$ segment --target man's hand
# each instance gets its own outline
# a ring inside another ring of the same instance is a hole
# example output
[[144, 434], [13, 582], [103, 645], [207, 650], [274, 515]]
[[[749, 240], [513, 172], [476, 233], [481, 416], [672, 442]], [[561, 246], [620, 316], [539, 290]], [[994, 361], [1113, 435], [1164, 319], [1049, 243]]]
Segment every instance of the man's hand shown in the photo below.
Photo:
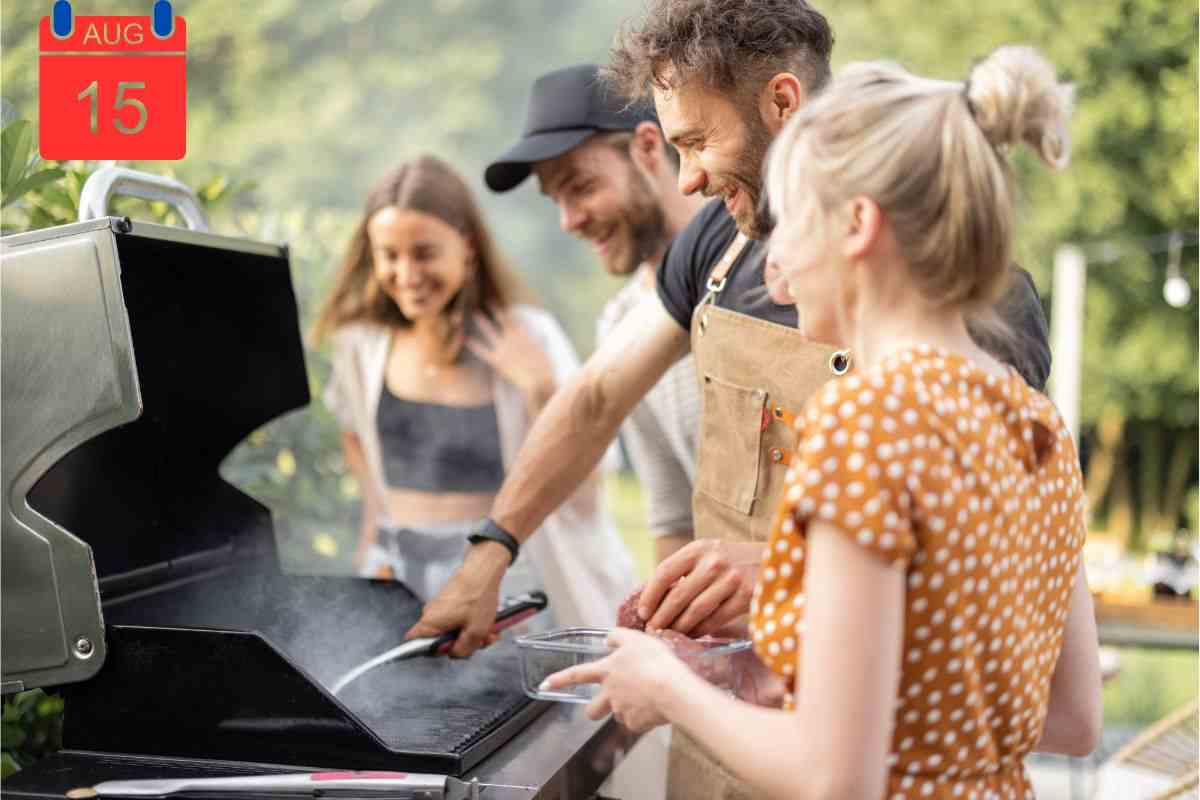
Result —
[[715, 540], [697, 540], [685, 546], [661, 563], [641, 593], [638, 611], [648, 630], [671, 629], [695, 637], [713, 634], [748, 612], [763, 553], [764, 544], [722, 542]]
[[485, 542], [469, 547], [463, 564], [438, 594], [425, 605], [420, 620], [405, 634], [405, 639], [433, 636], [456, 630], [462, 630], [449, 653], [451, 657], [465, 658], [496, 640], [491, 631], [497, 610], [501, 580], [510, 562], [508, 551], [498, 542]]

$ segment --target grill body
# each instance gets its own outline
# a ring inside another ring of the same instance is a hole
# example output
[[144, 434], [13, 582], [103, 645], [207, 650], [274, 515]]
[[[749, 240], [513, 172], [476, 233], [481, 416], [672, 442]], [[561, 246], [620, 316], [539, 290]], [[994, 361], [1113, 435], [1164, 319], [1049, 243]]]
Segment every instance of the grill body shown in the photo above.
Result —
[[[3, 691], [63, 685], [67, 703], [63, 754], [46, 763], [44, 777], [68, 761], [78, 777], [97, 765], [143, 763], [181, 769], [265, 770], [381, 768], [463, 775], [504, 744], [547, 708], [522, 695], [516, 649], [504, 643], [471, 660], [423, 659], [378, 668], [335, 699], [325, 688], [338, 674], [400, 641], [421, 606], [402, 585], [347, 578], [289, 575], [279, 569], [271, 510], [221, 479], [219, 464], [239, 442], [271, 420], [309, 405], [309, 387], [286, 247], [113, 218], [105, 218], [1, 239], [3, 258]], [[40, 765], [5, 783], [5, 796], [38, 795]]]

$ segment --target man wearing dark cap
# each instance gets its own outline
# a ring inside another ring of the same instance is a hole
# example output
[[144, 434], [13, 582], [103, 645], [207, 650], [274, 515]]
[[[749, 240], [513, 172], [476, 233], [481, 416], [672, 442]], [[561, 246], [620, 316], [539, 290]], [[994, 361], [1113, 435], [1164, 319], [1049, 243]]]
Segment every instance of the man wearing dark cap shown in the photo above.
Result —
[[[627, 284], [607, 305], [599, 321], [597, 342], [603, 341], [622, 318], [642, 301], [654, 297], [655, 269], [670, 241], [702, 205], [700, 198], [683, 196], [678, 192], [676, 167], [650, 104], [628, 104], [601, 83], [598, 66], [586, 64], [556, 70], [537, 79], [533, 86], [522, 139], [485, 170], [486, 184], [496, 192], [509, 191], [534, 173], [544, 194], [557, 204], [561, 229], [591, 243], [607, 272], [631, 278]], [[694, 367], [690, 356], [673, 365], [622, 425], [622, 435], [644, 492], [648, 527], [655, 540], [656, 563], [692, 540], [691, 506], [700, 405]]]

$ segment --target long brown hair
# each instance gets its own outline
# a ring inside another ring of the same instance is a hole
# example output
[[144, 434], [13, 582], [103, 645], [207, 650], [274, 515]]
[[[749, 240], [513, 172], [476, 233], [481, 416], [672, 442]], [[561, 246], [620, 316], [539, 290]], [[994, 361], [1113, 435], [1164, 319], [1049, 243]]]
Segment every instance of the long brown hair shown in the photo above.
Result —
[[481, 309], [505, 308], [528, 294], [500, 254], [485, 224], [481, 213], [467, 184], [445, 161], [430, 155], [423, 155], [401, 164], [387, 173], [368, 194], [362, 219], [357, 226], [333, 280], [333, 287], [320, 312], [312, 333], [314, 345], [338, 328], [353, 322], [368, 321], [391, 327], [408, 327], [411, 323], [378, 283], [375, 274], [367, 228], [368, 221], [380, 210], [390, 207], [413, 210], [431, 215], [457, 230], [472, 247], [477, 259], [475, 273], [449, 303], [442, 315], [446, 324], [446, 358], [452, 362], [461, 352], [465, 329], [473, 313]]

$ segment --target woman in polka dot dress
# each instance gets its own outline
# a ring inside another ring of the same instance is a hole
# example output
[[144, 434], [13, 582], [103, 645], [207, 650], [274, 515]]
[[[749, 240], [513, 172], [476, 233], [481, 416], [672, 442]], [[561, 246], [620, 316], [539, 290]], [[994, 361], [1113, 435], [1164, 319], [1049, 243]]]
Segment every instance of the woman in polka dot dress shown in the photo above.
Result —
[[1100, 685], [1095, 623], [1081, 558], [1085, 532], [1081, 474], [1071, 436], [1052, 403], [971, 341], [964, 318], [984, 312], [1005, 287], [1014, 213], [1006, 150], [1023, 142], [1055, 168], [1066, 163], [1070, 90], [1057, 84], [1053, 68], [1030, 49], [1006, 47], [975, 67], [966, 84], [923, 79], [884, 63], [852, 66], [790, 122], [769, 156], [767, 192], [778, 219], [770, 250], [803, 317], [806, 298], [834, 298], [839, 339], [853, 345], [858, 371], [819, 390], [797, 420], [798, 450], [749, 612], [756, 653], [790, 684], [783, 711], [750, 707], [700, 682], [654, 638], [628, 630], [613, 633], [614, 653], [603, 661], [554, 675], [550, 683], [600, 682], [603, 689], [589, 709], [639, 729], [668, 721], [683, 728], [764, 796], [786, 798], [1032, 798], [1022, 759], [1033, 749], [1081, 755], [1094, 749], [1100, 730]]

